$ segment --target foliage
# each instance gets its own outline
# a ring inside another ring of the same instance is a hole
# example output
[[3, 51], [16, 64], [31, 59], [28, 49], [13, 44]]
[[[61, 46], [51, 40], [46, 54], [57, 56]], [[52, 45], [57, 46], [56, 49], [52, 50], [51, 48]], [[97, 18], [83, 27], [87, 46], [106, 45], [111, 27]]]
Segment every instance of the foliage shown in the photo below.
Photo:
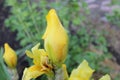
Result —
[[[110, 58], [110, 54], [108, 54], [107, 47], [107, 43], [105, 38], [102, 33], [95, 32], [94, 30], [88, 33], [87, 29], [84, 27], [80, 27], [82, 28], [78, 29], [77, 33], [73, 35], [72, 33], [70, 36], [69, 51], [69, 55], [66, 61], [67, 66], [72, 66], [68, 68], [69, 72], [71, 72], [72, 68], [75, 67], [84, 59], [88, 60], [92, 68], [96, 69], [98, 72], [99, 70], [104, 73], [107, 73], [111, 70], [106, 70], [106, 72], [104, 68], [103, 70], [104, 67], [102, 69], [102, 70], [100, 70], [102, 66], [100, 66], [100, 62], [102, 61], [106, 58]], [[90, 48], [92, 44], [94, 48], [92, 49], [90, 49]], [[92, 34], [89, 34], [90, 33]]]
[[108, 14], [107, 17], [108, 21], [113, 25], [115, 25], [119, 27], [120, 27], [120, 21], [119, 23], [120, 19], [120, 12], [119, 8], [114, 10], [113, 10], [112, 14]]
[[120, 19], [120, 9], [118, 8], [120, 8], [119, 4], [120, 4], [119, 0], [112, 0], [111, 6], [114, 6], [116, 8], [113, 8], [111, 13], [107, 14], [106, 16], [109, 22], [113, 25], [120, 27], [120, 21], [119, 23]]
[[120, 78], [120, 74], [118, 74], [114, 80], [119, 80]]
[[118, 0], [111, 0], [112, 5], [117, 5], [115, 4], [119, 5], [120, 3], [120, 1]]
[[[45, 12], [45, 10], [43, 11], [38, 11], [37, 8], [38, 7], [36, 3], [31, 3], [30, 0], [23, 0], [20, 2], [19, 2], [15, 0], [6, 0], [6, 2], [7, 4], [5, 5], [12, 6], [11, 9], [11, 14], [12, 14], [6, 21], [6, 25], [13, 31], [17, 31], [17, 38], [15, 39], [20, 40], [21, 47], [22, 46], [24, 46], [30, 43], [33, 44], [40, 40], [41, 35], [43, 32], [43, 27], [41, 27], [46, 25], [44, 25], [45, 21], [46, 20], [41, 19], [45, 17], [46, 10]], [[44, 8], [43, 6], [42, 8]], [[41, 15], [43, 16], [40, 16]]]

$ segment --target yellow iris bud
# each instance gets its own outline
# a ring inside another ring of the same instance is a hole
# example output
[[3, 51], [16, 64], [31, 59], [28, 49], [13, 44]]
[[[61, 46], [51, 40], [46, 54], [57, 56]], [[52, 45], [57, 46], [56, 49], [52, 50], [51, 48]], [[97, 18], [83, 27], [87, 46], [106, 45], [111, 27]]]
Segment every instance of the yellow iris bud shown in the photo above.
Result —
[[5, 51], [3, 57], [5, 62], [8, 66], [10, 68], [15, 68], [17, 63], [17, 56], [15, 52], [8, 44], [9, 43], [5, 43], [4, 45]]
[[55, 10], [53, 9], [51, 9], [46, 17], [47, 21], [47, 27], [46, 31], [43, 36], [42, 38], [44, 39], [45, 43], [44, 47], [45, 47], [46, 52], [47, 52], [49, 57], [52, 62], [53, 63], [58, 66], [61, 66], [62, 64], [65, 60], [67, 54], [68, 42], [68, 38], [67, 34], [60, 21], [57, 15]]

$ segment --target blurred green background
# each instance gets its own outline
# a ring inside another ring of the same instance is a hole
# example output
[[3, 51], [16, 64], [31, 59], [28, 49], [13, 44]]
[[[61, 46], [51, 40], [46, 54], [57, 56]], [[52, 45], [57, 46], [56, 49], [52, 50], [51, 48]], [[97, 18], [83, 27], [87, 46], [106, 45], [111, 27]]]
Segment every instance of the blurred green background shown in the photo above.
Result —
[[[41, 38], [45, 30], [46, 26], [46, 16], [49, 10], [52, 8], [56, 9], [58, 15], [69, 36], [69, 50], [67, 58], [65, 64], [66, 62], [68, 73], [70, 74], [73, 68], [75, 68], [80, 64], [83, 59], [86, 59], [89, 63], [91, 67], [96, 70], [95, 71], [93, 77], [97, 80], [103, 75], [107, 73], [111, 75], [112, 79], [113, 80], [119, 80], [120, 78], [120, 35], [119, 37], [120, 29], [120, 1], [118, 0], [63, 0], [65, 1], [59, 0], [1, 0], [0, 3], [0, 44], [1, 50], [0, 55], [4, 52], [3, 46], [5, 42], [8, 42], [13, 49], [16, 50], [18, 57], [18, 62], [17, 69], [20, 77], [19, 80], [21, 80], [22, 73], [24, 68], [29, 66], [32, 64], [32, 60], [27, 57], [26, 58], [25, 51], [27, 49], [31, 50], [30, 49], [36, 44], [40, 42], [41, 44], [42, 49], [43, 47], [43, 41]], [[45, 80], [46, 76], [44, 74], [43, 76], [36, 79], [37, 80]], [[2, 61], [0, 66], [4, 65]]]

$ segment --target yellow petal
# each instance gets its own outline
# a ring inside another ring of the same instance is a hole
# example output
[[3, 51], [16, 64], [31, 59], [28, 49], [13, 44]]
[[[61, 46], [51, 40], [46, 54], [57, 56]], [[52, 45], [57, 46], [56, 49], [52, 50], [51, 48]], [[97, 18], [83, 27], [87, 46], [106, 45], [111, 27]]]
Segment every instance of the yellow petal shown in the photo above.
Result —
[[39, 65], [41, 65], [41, 61], [40, 63], [41, 59], [41, 53], [39, 49], [38, 49], [40, 45], [40, 43], [36, 44], [32, 49], [33, 56], [33, 60], [34, 64]]
[[100, 80], [111, 80], [110, 76], [107, 74], [106, 75], [99, 79]]
[[5, 43], [4, 45], [5, 51], [3, 56], [4, 60], [8, 66], [8, 67], [13, 68], [15, 68], [17, 63], [17, 56], [15, 52], [8, 44], [9, 43]]
[[22, 80], [29, 80], [33, 78], [36, 78], [41, 75], [45, 73], [45, 74], [50, 75], [52, 75], [53, 74], [52, 69], [52, 67], [49, 63], [48, 56], [44, 49], [41, 49], [37, 48], [41, 45], [38, 43], [39, 44], [35, 45], [36, 46], [32, 48], [32, 52], [28, 51], [26, 51], [26, 55], [29, 57], [33, 59], [33, 61], [34, 65], [29, 68], [27, 68], [24, 70], [24, 74], [23, 75]]
[[26, 50], [25, 52], [28, 57], [33, 58], [33, 55], [30, 51]]
[[22, 80], [29, 80], [33, 78], [35, 79], [36, 78], [41, 75], [45, 73], [44, 69], [43, 71], [42, 68], [43, 67], [34, 65], [29, 68], [25, 68], [23, 75]]
[[40, 50], [36, 50], [35, 52], [34, 50], [33, 57], [33, 63], [36, 65], [41, 65], [41, 57]]
[[78, 68], [73, 70], [70, 76], [69, 80], [90, 80], [91, 77], [94, 71], [95, 70], [92, 70], [89, 66], [87, 61], [85, 59], [79, 66]]
[[40, 45], [40, 43], [36, 44], [32, 49], [32, 52], [31, 52], [27, 50], [25, 51], [27, 52], [25, 52], [27, 56], [33, 59], [33, 63], [36, 65], [41, 65], [41, 53], [39, 49], [38, 49]]
[[37, 48], [41, 45], [39, 43], [32, 48], [32, 52], [31, 52], [27, 50], [26, 51], [26, 55], [31, 58], [33, 59], [33, 63], [36, 65], [43, 66], [44, 64], [49, 65], [47, 64], [49, 60], [48, 61], [48, 56], [44, 49], [39, 49]]
[[51, 9], [46, 17], [47, 19], [47, 27], [46, 31], [43, 36], [42, 38], [45, 40], [45, 45], [44, 45], [50, 59], [54, 64], [61, 64], [63, 63], [65, 59], [67, 54], [68, 38], [67, 34], [60, 21], [57, 15], [55, 10], [53, 9]]
[[41, 59], [41, 56], [40, 51], [41, 50], [37, 49], [35, 50], [32, 52], [31, 52], [27, 50], [25, 51], [27, 52], [25, 52], [27, 56], [33, 59], [33, 63], [36, 65], [41, 65], [41, 61], [40, 63]]
[[34, 51], [38, 50], [38, 49], [40, 45], [40, 43], [36, 44], [32, 49], [33, 54], [34, 52]]

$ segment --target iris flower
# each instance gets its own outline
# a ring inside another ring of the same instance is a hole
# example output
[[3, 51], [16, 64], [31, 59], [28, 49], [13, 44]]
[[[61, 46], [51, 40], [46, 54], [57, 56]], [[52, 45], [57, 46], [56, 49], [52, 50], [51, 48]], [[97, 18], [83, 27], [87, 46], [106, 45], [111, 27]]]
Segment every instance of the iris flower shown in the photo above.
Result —
[[47, 27], [46, 31], [43, 36], [42, 38], [43, 38], [45, 42], [44, 46], [46, 51], [47, 51], [49, 57], [53, 64], [55, 64], [57, 66], [61, 66], [63, 62], [64, 62], [67, 55], [68, 41], [68, 37], [66, 31], [63, 27], [57, 15], [55, 10], [53, 9], [51, 9], [46, 17], [47, 21]]
[[32, 48], [32, 52], [31, 52], [27, 50], [26, 53], [27, 56], [33, 59], [33, 61], [34, 65], [28, 68], [25, 68], [23, 75], [22, 80], [29, 80], [33, 78], [37, 78], [39, 76], [43, 74], [45, 74], [49, 76], [52, 75], [52, 66], [49, 64], [48, 55], [45, 51], [46, 50], [42, 49], [37, 48], [41, 45], [39, 44], [36, 45], [36, 46]]

